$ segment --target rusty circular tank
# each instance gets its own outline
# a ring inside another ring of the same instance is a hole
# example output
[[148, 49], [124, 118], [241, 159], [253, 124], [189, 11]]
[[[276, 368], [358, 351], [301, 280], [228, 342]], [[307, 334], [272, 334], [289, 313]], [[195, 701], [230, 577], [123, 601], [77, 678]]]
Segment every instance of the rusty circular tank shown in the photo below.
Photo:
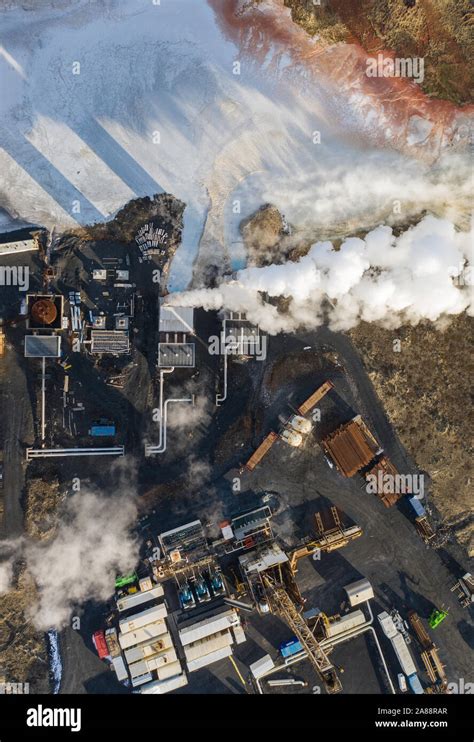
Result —
[[38, 324], [50, 325], [57, 319], [57, 309], [53, 301], [46, 299], [40, 299], [33, 304], [31, 311], [31, 315], [34, 322]]

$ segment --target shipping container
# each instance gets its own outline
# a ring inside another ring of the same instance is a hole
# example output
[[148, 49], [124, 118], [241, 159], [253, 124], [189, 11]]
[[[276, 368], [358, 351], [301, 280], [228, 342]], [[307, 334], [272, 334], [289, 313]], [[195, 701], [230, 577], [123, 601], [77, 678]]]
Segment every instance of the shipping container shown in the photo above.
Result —
[[410, 652], [402, 635], [397, 632], [396, 636], [392, 637], [390, 640], [399, 661], [401, 667], [403, 671], [408, 677], [416, 672], [416, 667]]
[[127, 610], [138, 606], [161, 597], [165, 594], [162, 585], [157, 585], [150, 590], [138, 592], [124, 597], [117, 598], [116, 602], [119, 611]]
[[94, 633], [92, 638], [97, 652], [100, 659], [103, 659], [109, 656], [109, 652], [105, 638], [104, 632], [100, 630]]
[[387, 612], [383, 612], [377, 616], [382, 629], [386, 636], [390, 639], [396, 636], [398, 632], [392, 619]]
[[123, 658], [120, 656], [112, 658], [113, 667], [117, 675], [117, 679], [121, 682], [128, 680], [128, 675]]
[[279, 650], [283, 658], [287, 658], [304, 650], [300, 641], [295, 637], [294, 638], [279, 645]]
[[415, 496], [410, 496], [408, 499], [417, 517], [422, 517], [426, 516], [426, 512], [419, 498]]
[[121, 652], [120, 646], [118, 642], [118, 637], [117, 632], [115, 628], [110, 628], [105, 631], [105, 640], [111, 657], [116, 657], [120, 656]]
[[93, 437], [113, 437], [116, 433], [116, 429], [114, 425], [93, 425], [89, 431], [89, 435]]
[[424, 691], [420, 681], [416, 673], [414, 673], [408, 676], [408, 682], [410, 687], [414, 694], [424, 694]]

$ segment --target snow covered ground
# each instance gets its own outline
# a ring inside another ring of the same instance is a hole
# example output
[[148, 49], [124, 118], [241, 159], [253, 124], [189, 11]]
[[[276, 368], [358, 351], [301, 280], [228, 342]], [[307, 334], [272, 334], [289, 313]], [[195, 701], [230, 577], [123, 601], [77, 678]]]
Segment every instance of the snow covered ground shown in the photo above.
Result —
[[367, 93], [356, 51], [344, 45], [325, 50], [292, 23], [280, 0], [269, 0], [229, 23], [236, 0], [135, 0], [67, 1], [33, 4], [35, 11], [24, 10], [11, 0], [0, 14], [0, 56], [1, 206], [22, 219], [47, 226], [64, 227], [107, 219], [131, 198], [168, 190], [187, 203], [183, 244], [175, 257], [169, 288], [182, 289], [191, 281], [193, 264], [203, 268], [208, 262], [241, 266], [245, 258], [238, 231], [239, 221], [265, 202], [275, 203], [296, 227], [339, 233], [405, 218], [426, 208], [457, 221], [466, 210], [469, 197], [468, 167], [451, 146], [466, 125], [464, 119], [443, 111], [443, 128], [425, 122], [426, 111], [417, 101], [417, 117], [401, 123], [391, 110]]

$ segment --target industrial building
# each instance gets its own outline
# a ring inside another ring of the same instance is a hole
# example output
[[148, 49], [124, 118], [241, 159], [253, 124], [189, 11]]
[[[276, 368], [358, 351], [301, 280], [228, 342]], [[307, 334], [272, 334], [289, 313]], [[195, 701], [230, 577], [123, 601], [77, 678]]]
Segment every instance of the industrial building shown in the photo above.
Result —
[[30, 229], [21, 229], [5, 233], [0, 236], [0, 256], [15, 254], [39, 249], [39, 236], [40, 232], [34, 232]]
[[178, 623], [178, 630], [179, 638], [183, 647], [188, 671], [192, 672], [232, 655], [232, 647], [234, 643], [239, 644], [245, 641], [245, 635], [241, 625], [240, 617], [235, 609], [224, 606], [202, 618], [191, 619]]
[[223, 343], [228, 354], [242, 356], [255, 356], [259, 347], [261, 334], [259, 326], [251, 323], [247, 318], [244, 312], [225, 311], [223, 319], [223, 327], [222, 331]]
[[104, 354], [121, 355], [130, 353], [129, 331], [118, 330], [92, 329], [91, 334], [91, 344], [90, 349], [92, 354]]
[[195, 343], [189, 341], [188, 336], [194, 336], [194, 309], [189, 307], [179, 307], [169, 306], [161, 303], [160, 307], [159, 326], [158, 367], [186, 367], [192, 368], [195, 364]]
[[[119, 681], [130, 683], [133, 688], [148, 693], [167, 693], [175, 687], [185, 685], [187, 681], [177, 654], [172, 637], [167, 625], [168, 610], [164, 602], [157, 601], [165, 595], [162, 585], [151, 586], [151, 580], [147, 579], [140, 581], [140, 591], [119, 596], [116, 601], [119, 612], [118, 629], [108, 629], [104, 636]], [[142, 608], [137, 612], [132, 612], [138, 608]]]

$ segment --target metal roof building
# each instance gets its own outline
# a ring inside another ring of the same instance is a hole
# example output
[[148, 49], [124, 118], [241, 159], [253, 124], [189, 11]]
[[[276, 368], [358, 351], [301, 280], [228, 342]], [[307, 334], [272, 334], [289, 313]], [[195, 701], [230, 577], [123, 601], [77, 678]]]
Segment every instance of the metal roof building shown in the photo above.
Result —
[[61, 337], [57, 335], [26, 335], [25, 340], [24, 353], [25, 357], [34, 357], [38, 358], [49, 357], [59, 358], [61, 354]]
[[130, 350], [129, 336], [127, 331], [113, 330], [92, 330], [91, 335], [91, 353], [96, 354], [128, 354]]
[[216, 633], [230, 629], [232, 626], [240, 624], [240, 619], [235, 609], [230, 609], [216, 615], [211, 616], [186, 627], [181, 629], [178, 628], [179, 637], [183, 647], [201, 640]]
[[164, 619], [161, 619], [148, 624], [144, 627], [137, 630], [119, 634], [119, 643], [122, 649], [126, 649], [142, 642], [145, 642], [167, 633], [167, 627]]
[[122, 634], [126, 634], [130, 632], [134, 632], [143, 627], [167, 616], [167, 609], [164, 603], [147, 609], [133, 615], [128, 618], [124, 618], [119, 621], [120, 630]]
[[190, 307], [178, 307], [162, 304], [160, 308], [159, 329], [160, 333], [194, 333], [194, 308]]
[[140, 692], [143, 694], [163, 694], [187, 685], [188, 681], [184, 673], [179, 674], [164, 680], [160, 680], [148, 683], [140, 688]]
[[194, 343], [166, 343], [159, 343], [158, 360], [158, 365], [161, 367], [194, 367], [195, 363], [195, 347]]
[[164, 593], [163, 587], [161, 585], [157, 585], [150, 590], [143, 592], [139, 592], [119, 598], [116, 602], [119, 611], [127, 610], [148, 602], [155, 599], [162, 597]]
[[282, 549], [277, 544], [273, 544], [258, 554], [251, 552], [249, 554], [245, 554], [239, 557], [239, 562], [245, 573], [257, 572], [259, 573], [279, 564], [284, 563], [288, 561], [288, 557]]

